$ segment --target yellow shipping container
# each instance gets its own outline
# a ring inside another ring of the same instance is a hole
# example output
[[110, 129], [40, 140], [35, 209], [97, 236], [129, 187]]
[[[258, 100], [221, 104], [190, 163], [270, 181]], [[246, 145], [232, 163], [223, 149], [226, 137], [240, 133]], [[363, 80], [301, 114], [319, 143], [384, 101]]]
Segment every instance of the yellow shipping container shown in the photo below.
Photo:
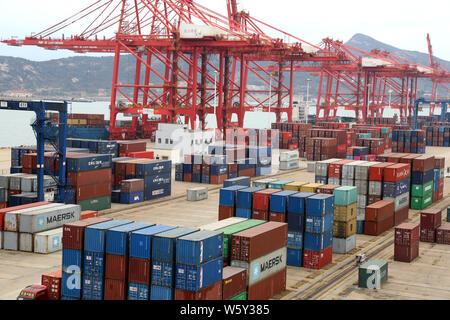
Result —
[[346, 222], [338, 221], [334, 221], [333, 230], [333, 237], [340, 238], [347, 238], [355, 234], [356, 234], [356, 226], [357, 222], [356, 218], [354, 219]]
[[87, 125], [87, 119], [79, 119], [79, 123], [77, 124], [83, 125]]
[[296, 191], [300, 191], [301, 186], [308, 184], [308, 182], [294, 182], [284, 185], [284, 190]]
[[335, 205], [334, 214], [334, 221], [339, 221], [346, 222], [357, 218], [357, 203], [353, 203], [353, 204], [346, 206], [339, 206]]
[[302, 185], [300, 188], [300, 192], [305, 192], [316, 193], [317, 188], [324, 185], [325, 184], [317, 183], [307, 183], [309, 184]]
[[67, 119], [67, 124], [70, 125], [78, 125], [79, 123], [78, 124], [78, 119]]

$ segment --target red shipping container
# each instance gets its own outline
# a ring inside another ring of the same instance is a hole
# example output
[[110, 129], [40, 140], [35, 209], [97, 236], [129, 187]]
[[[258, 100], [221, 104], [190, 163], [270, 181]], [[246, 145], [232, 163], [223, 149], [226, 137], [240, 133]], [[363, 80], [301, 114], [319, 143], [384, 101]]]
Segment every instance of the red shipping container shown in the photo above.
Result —
[[175, 289], [174, 296], [174, 300], [222, 300], [222, 281], [219, 281], [211, 285], [198, 291], [187, 291], [183, 290]]
[[442, 214], [441, 210], [437, 209], [427, 209], [421, 211], [420, 221], [420, 225], [421, 227], [432, 228], [436, 228], [440, 226], [442, 218]]
[[32, 174], [33, 169], [29, 168], [22, 168], [21, 173]]
[[135, 192], [144, 191], [145, 184], [144, 183], [144, 179], [129, 179], [127, 180], [123, 180], [122, 179], [120, 188], [121, 192], [130, 193]]
[[367, 205], [370, 205], [374, 203], [382, 200], [382, 196], [374, 195], [368, 195], [367, 198]]
[[48, 289], [48, 299], [51, 300], [60, 300], [61, 296], [61, 290], [62, 272], [63, 271], [60, 270], [56, 271], [44, 274], [41, 277], [41, 284], [47, 287]]
[[412, 164], [413, 160], [414, 159], [421, 156], [420, 154], [411, 154], [407, 155], [399, 159], [399, 163], [407, 163]]
[[141, 151], [139, 152], [131, 152], [126, 155], [128, 157], [134, 158], [147, 159], [154, 159], [154, 152], [152, 151]]
[[222, 299], [227, 300], [246, 290], [247, 284], [247, 277], [246, 273], [247, 273], [246, 269], [242, 268], [228, 266], [223, 268], [222, 293]]
[[443, 197], [443, 189], [439, 189], [438, 196], [438, 200], [442, 199]]
[[[183, 176], [183, 181], [186, 182], [192, 182], [192, 174], [190, 173], [184, 173]], [[212, 176], [211, 177], [212, 179]]]
[[100, 217], [92, 218], [83, 220], [67, 223], [63, 225], [63, 235], [62, 240], [63, 248], [65, 249], [84, 250], [84, 236], [85, 228], [88, 226], [112, 220], [112, 218]]
[[247, 168], [249, 169], [239, 170], [238, 171], [238, 177], [246, 176], [250, 177], [254, 177], [255, 175], [255, 168]]
[[429, 228], [420, 226], [420, 241], [425, 242], [429, 242], [433, 243], [436, 242], [436, 228]]
[[202, 170], [202, 165], [200, 164], [196, 164], [192, 165], [192, 173], [195, 174], [200, 174]]
[[395, 245], [406, 246], [410, 246], [420, 240], [420, 228], [419, 224], [411, 223], [403, 223], [401, 224], [395, 228]]
[[406, 262], [410, 262], [414, 260], [419, 254], [419, 242], [414, 242], [411, 246], [399, 245], [395, 245], [394, 248], [394, 259], [395, 261]]
[[151, 280], [151, 262], [150, 260], [132, 257], [130, 255], [129, 259], [128, 278], [128, 282], [133, 282], [145, 284], [149, 285]]
[[267, 300], [276, 295], [286, 290], [286, 270], [288, 269], [284, 269], [248, 287], [247, 294], [247, 300]]
[[272, 210], [269, 214], [269, 221], [284, 222], [286, 222], [286, 214], [284, 213], [276, 212], [272, 212]]
[[127, 298], [127, 282], [122, 280], [111, 279], [105, 278], [104, 285], [104, 300], [126, 300]]
[[127, 154], [128, 153], [135, 152], [146, 151], [146, 145], [147, 145], [145, 141], [144, 142], [134, 141], [118, 141], [119, 147], [119, 153], [123, 153]]
[[253, 209], [252, 212], [252, 219], [255, 219], [268, 221], [269, 219], [269, 211], [265, 210], [257, 210]]
[[346, 164], [353, 162], [355, 160], [340, 160], [342, 161], [337, 161], [329, 164], [329, 177], [341, 178], [342, 172], [342, 167], [345, 163]]
[[4, 228], [4, 220], [5, 214], [12, 211], [30, 208], [36, 207], [48, 204], [50, 204], [50, 202], [38, 202], [34, 203], [22, 205], [10, 207], [0, 209], [0, 230], [1, 232]]
[[380, 221], [392, 216], [393, 218], [395, 208], [395, 204], [393, 201], [381, 200], [379, 201], [374, 203], [370, 205], [367, 205], [365, 209], [365, 220], [368, 221]]
[[448, 223], [446, 223], [437, 228], [436, 233], [436, 242], [440, 244], [445, 244], [449, 245], [450, 243], [450, 224]]
[[318, 251], [304, 250], [303, 257], [303, 267], [313, 269], [320, 269], [324, 267], [326, 265], [332, 262], [332, 246], [330, 246], [330, 247], [322, 251], [316, 252]]
[[250, 261], [287, 245], [287, 223], [283, 223], [270, 221], [261, 225], [233, 234], [231, 240], [231, 259], [246, 261]]
[[392, 213], [392, 216], [388, 217], [383, 220], [377, 221], [365, 221], [364, 224], [364, 234], [368, 235], [377, 236], [382, 233], [394, 226], [394, 216]]
[[210, 175], [210, 184], [222, 184], [227, 178], [228, 180], [228, 176], [227, 174], [224, 174], [220, 175]]
[[400, 162], [400, 158], [410, 155], [407, 153], [391, 153], [387, 159], [388, 163], [389, 162], [399, 163]]
[[126, 281], [127, 276], [128, 272], [128, 256], [117, 255], [111, 254], [106, 254], [105, 265], [105, 278], [119, 280]]
[[383, 181], [383, 173], [385, 168], [391, 166], [395, 164], [391, 162], [382, 162], [384, 163], [377, 164], [370, 167], [369, 172], [369, 180], [374, 181]]
[[445, 168], [445, 157], [439, 156], [435, 156], [434, 167], [436, 169], [440, 169]]
[[236, 163], [232, 164], [228, 164], [228, 170], [229, 174], [231, 172], [237, 172], [238, 168], [238, 164]]
[[409, 164], [399, 163], [388, 167], [384, 168], [384, 182], [396, 182], [409, 178], [411, 169]]
[[218, 216], [218, 220], [221, 220], [236, 216], [235, 215], [235, 210], [233, 206], [227, 206], [219, 205]]
[[260, 210], [268, 211], [269, 209], [270, 195], [280, 191], [282, 190], [276, 189], [264, 189], [253, 194], [253, 209]]
[[4, 202], [0, 203], [0, 209], [7, 208], [8, 203], [7, 202]]
[[111, 178], [112, 174], [111, 172], [111, 168], [102, 169], [98, 170], [81, 172], [67, 172], [67, 184], [74, 186], [81, 186], [102, 183], [111, 182]]
[[434, 168], [435, 156], [422, 155], [421, 156], [414, 159], [412, 165], [412, 171], [416, 171], [425, 172], [429, 170]]
[[404, 221], [408, 219], [409, 215], [409, 206], [406, 206], [406, 207], [402, 209], [395, 212], [394, 213], [394, 225], [396, 226]]
[[334, 190], [335, 189], [341, 187], [338, 185], [325, 185], [321, 186], [316, 189], [316, 193], [329, 194], [333, 194]]
[[98, 217], [98, 211], [86, 210], [81, 212], [81, 220], [86, 220], [86, 219]]
[[443, 178], [439, 180], [439, 190], [443, 190], [444, 186], [444, 179]]
[[76, 200], [77, 202], [79, 201], [105, 196], [107, 196], [111, 194], [111, 185], [110, 180], [109, 182], [90, 185], [86, 185], [78, 187], [74, 187]]

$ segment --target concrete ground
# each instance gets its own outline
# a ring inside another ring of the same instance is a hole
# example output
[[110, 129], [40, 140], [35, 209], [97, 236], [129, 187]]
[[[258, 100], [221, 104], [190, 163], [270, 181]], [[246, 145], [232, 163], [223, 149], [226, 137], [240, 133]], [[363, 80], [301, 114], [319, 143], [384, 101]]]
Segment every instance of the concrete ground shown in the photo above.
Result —
[[[380, 257], [389, 261], [389, 281], [379, 290], [360, 289], [354, 286], [356, 277], [347, 279], [320, 298], [327, 299], [450, 299], [450, 274], [448, 270], [450, 259], [450, 246], [436, 244], [420, 243], [420, 257], [411, 263], [393, 262], [393, 246], [385, 250]], [[173, 225], [188, 227], [197, 227], [217, 220], [219, 193], [220, 186], [172, 181], [172, 195], [163, 199], [132, 205], [113, 204], [112, 208], [101, 213], [113, 218]], [[61, 251], [45, 255], [40, 254], [0, 250], [0, 300], [14, 299], [25, 285], [40, 283], [41, 274], [61, 269]], [[314, 270], [288, 266], [287, 279], [287, 290], [275, 298], [280, 299], [297, 290], [306, 284], [316, 281], [319, 276], [348, 259], [384, 235], [377, 237], [362, 235], [357, 235], [357, 248], [346, 254], [333, 254], [333, 262], [321, 270]], [[300, 169], [280, 172], [274, 174], [278, 179], [297, 181], [314, 182], [314, 173], [306, 171], [306, 161], [300, 161]], [[194, 186], [207, 186], [209, 190], [208, 199], [196, 202], [186, 201], [186, 189]], [[434, 147], [427, 147], [427, 154], [442, 155], [446, 157], [446, 166], [450, 166], [450, 148]], [[0, 169], [5, 169], [9, 167], [9, 149], [2, 149], [0, 153]], [[444, 199], [432, 205], [438, 206], [449, 200], [449, 179], [445, 178]], [[418, 210], [410, 210], [409, 216], [410, 220], [418, 216]]]

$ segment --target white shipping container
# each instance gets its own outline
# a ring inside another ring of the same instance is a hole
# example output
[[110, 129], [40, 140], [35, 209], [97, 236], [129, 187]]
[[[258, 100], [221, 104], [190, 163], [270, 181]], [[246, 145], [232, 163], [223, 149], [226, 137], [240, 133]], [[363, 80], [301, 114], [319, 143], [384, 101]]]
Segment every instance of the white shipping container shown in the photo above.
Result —
[[194, 188], [191, 188], [187, 189], [187, 200], [190, 201], [196, 201], [203, 200], [208, 198], [208, 188], [206, 187], [198, 187]]
[[11, 189], [10, 186], [10, 181], [11, 177], [23, 176], [25, 174], [21, 173], [14, 173], [12, 174], [5, 174], [0, 176], [0, 187], [6, 188], [7, 189]]
[[333, 253], [337, 253], [344, 254], [356, 248], [356, 234], [353, 235], [347, 238], [337, 238], [333, 237]]
[[231, 217], [226, 219], [211, 223], [200, 226], [199, 229], [204, 230], [214, 231], [219, 229], [224, 228], [237, 223], [247, 220], [246, 218], [235, 217]]
[[362, 180], [368, 180], [369, 178], [370, 167], [377, 164], [382, 163], [380, 162], [370, 161], [372, 162], [368, 162], [361, 164], [357, 165], [355, 168], [355, 179]]
[[19, 233], [19, 249], [20, 251], [29, 252], [33, 252], [34, 250], [34, 234], [28, 233]]
[[358, 165], [360, 165], [367, 162], [368, 161], [363, 161], [357, 160], [359, 161], [354, 161], [350, 163], [342, 165], [342, 179], [355, 179], [355, 167]]
[[354, 186], [354, 180], [352, 179], [341, 179], [341, 185], [344, 186]]
[[3, 231], [3, 249], [8, 250], [12, 250], [17, 251], [19, 248], [19, 233], [15, 232], [5, 231]]
[[50, 230], [44, 232], [36, 233], [34, 239], [34, 253], [51, 253], [62, 249], [62, 242], [63, 228], [59, 228]]
[[279, 169], [282, 170], [288, 170], [292, 169], [299, 168], [299, 160], [297, 159], [293, 160], [287, 161], [280, 161], [279, 164]]
[[368, 193], [368, 181], [366, 180], [356, 180], [355, 179], [354, 184], [357, 188], [357, 190], [358, 194], [365, 195]]
[[287, 247], [283, 247], [268, 254], [255, 259], [249, 262], [245, 261], [237, 260], [231, 260], [231, 266], [243, 268], [247, 270], [247, 285], [250, 286], [286, 268], [287, 251]]
[[35, 182], [37, 185], [37, 176], [33, 175], [29, 175], [31, 176], [25, 176], [21, 178], [21, 191], [24, 192], [32, 192], [36, 191], [34, 187]]
[[394, 211], [397, 211], [402, 209], [409, 205], [409, 192], [407, 192], [405, 193], [400, 195], [394, 198], [390, 197], [383, 197], [383, 200], [394, 201], [395, 205]]
[[10, 177], [9, 182], [9, 189], [12, 190], [19, 190], [19, 192], [22, 188], [21, 185], [22, 183], [22, 179], [25, 177], [29, 177], [34, 175], [28, 174], [22, 174], [24, 173], [14, 176]]
[[260, 187], [267, 188], [268, 184], [274, 181], [276, 181], [276, 179], [270, 178], [265, 178], [267, 179], [262, 179], [253, 181], [252, 186], [255, 187]]
[[299, 155], [298, 150], [292, 150], [294, 151], [289, 151], [281, 152], [280, 155], [279, 161], [287, 161], [299, 159]]
[[68, 204], [57, 207], [45, 209], [35, 212], [31, 212], [23, 213], [19, 215], [19, 231], [29, 233], [36, 233], [60, 227], [66, 223], [77, 221], [81, 219], [81, 207], [78, 205], [72, 204]]
[[358, 194], [357, 199], [357, 207], [360, 208], [365, 208], [367, 205], [367, 199], [368, 201], [367, 195], [364, 195]]
[[368, 194], [370, 195], [374, 195], [381, 196], [382, 194], [382, 189], [383, 183], [380, 181], [369, 181], [369, 187]]
[[341, 179], [339, 178], [333, 177], [329, 177], [328, 180], [328, 184], [333, 185], [341, 185]]
[[357, 221], [365, 221], [365, 208], [357, 208]]
[[330, 159], [319, 161], [316, 162], [315, 173], [316, 176], [323, 176], [327, 177], [328, 176], [328, 172], [329, 164], [334, 162], [342, 160], [342, 159], [341, 159], [334, 158]]
[[307, 162], [307, 172], [315, 172], [315, 162]]
[[5, 219], [4, 228], [6, 231], [17, 232], [19, 231], [18, 222], [18, 216], [21, 214], [25, 213], [34, 212], [47, 209], [48, 208], [52, 208], [60, 206], [63, 206], [63, 204], [57, 203], [53, 203], [51, 204], [46, 204], [41, 206], [13, 211], [9, 212], [5, 214]]

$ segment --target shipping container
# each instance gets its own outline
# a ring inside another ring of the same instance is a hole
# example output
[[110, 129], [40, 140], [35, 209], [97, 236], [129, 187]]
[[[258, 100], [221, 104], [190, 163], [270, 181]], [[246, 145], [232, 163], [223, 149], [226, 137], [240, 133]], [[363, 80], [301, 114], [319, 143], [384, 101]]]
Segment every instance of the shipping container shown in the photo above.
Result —
[[394, 232], [395, 238], [395, 245], [404, 246], [410, 246], [414, 243], [419, 241], [420, 237], [420, 228], [419, 224], [411, 223], [402, 223], [395, 228], [395, 234]]
[[129, 243], [130, 236], [133, 231], [135, 231], [153, 226], [153, 224], [141, 222], [135, 222], [128, 224], [119, 226], [107, 230], [106, 235], [106, 253], [110, 254], [119, 255], [128, 255]]
[[174, 226], [158, 225], [153, 226], [131, 232], [129, 243], [130, 243], [129, 253], [130, 257], [132, 257], [150, 260], [152, 255], [152, 236], [159, 233], [177, 228]]
[[333, 253], [345, 254], [356, 248], [356, 236], [354, 233], [353, 235], [346, 238], [341, 238], [333, 237], [332, 250]]
[[199, 265], [191, 265], [176, 263], [176, 271], [175, 275], [176, 279], [175, 284], [176, 289], [192, 291], [198, 291], [204, 288], [209, 286], [214, 283], [222, 280], [223, 258], [219, 257]]
[[37, 233], [34, 236], [34, 253], [41, 253], [45, 254], [54, 252], [58, 251], [62, 249], [62, 238], [63, 232], [62, 228], [58, 228], [46, 231]]
[[170, 287], [166, 287], [154, 285], [152, 285], [150, 291], [150, 300], [173, 300], [174, 298], [174, 288]]
[[127, 299], [130, 300], [149, 300], [149, 286], [148, 284], [138, 283], [130, 281], [128, 285], [128, 294]]
[[85, 300], [103, 300], [104, 298], [104, 279], [101, 277], [91, 275], [87, 274], [83, 274], [82, 295], [82, 299]]
[[307, 250], [305, 249], [303, 253], [303, 267], [313, 269], [319, 269], [323, 268], [327, 264], [332, 262], [332, 246], [329, 246], [328, 248], [322, 251], [315, 251]]
[[127, 282], [122, 280], [110, 279], [106, 278], [104, 282], [104, 300], [126, 300], [127, 298]]
[[380, 221], [385, 219], [394, 215], [394, 206], [395, 206], [393, 201], [382, 200], [377, 202], [370, 205], [366, 206], [365, 211], [365, 220], [368, 221]]
[[61, 294], [62, 270], [57, 270], [59, 271], [50, 272], [42, 275], [41, 278], [41, 284], [47, 287], [48, 289], [47, 293], [48, 295], [49, 300], [60, 300], [61, 296]]
[[313, 193], [300, 192], [290, 195], [288, 201], [288, 213], [301, 214], [305, 214], [306, 202], [306, 198], [316, 195]]
[[253, 285], [248, 287], [247, 296], [247, 300], [267, 300], [285, 290], [286, 290], [286, 269], [284, 269], [274, 274], [261, 281], [258, 282]]
[[89, 218], [84, 220], [67, 223], [63, 224], [63, 248], [66, 249], [84, 250], [84, 236], [85, 228], [88, 226], [112, 220], [112, 218], [100, 217], [95, 218]]
[[221, 229], [247, 220], [248, 219], [236, 217], [226, 219], [222, 220], [203, 225], [198, 228], [201, 230], [208, 230], [213, 231]]
[[253, 193], [253, 209], [260, 210], [264, 210], [268, 211], [270, 207], [270, 196], [275, 193], [280, 192], [280, 189], [269, 189], [271, 188], [263, 190]]
[[176, 228], [171, 230], [170, 230], [153, 235], [152, 244], [152, 259], [156, 259], [161, 262], [174, 262], [176, 255], [176, 243], [177, 239], [185, 235], [198, 231], [198, 229], [190, 228]]
[[306, 199], [306, 214], [312, 216], [323, 216], [334, 212], [334, 196], [325, 194], [317, 194]]
[[49, 208], [61, 207], [64, 205], [57, 203], [48, 203], [43, 205], [35, 206], [17, 206], [11, 208], [21, 208], [23, 209], [11, 210], [7, 210], [8, 208], [2, 209], [6, 212], [3, 219], [4, 225], [3, 223], [4, 228], [3, 229], [7, 231], [15, 232], [19, 232], [19, 215], [23, 214], [35, 212], [36, 213], [40, 212]]
[[229, 187], [220, 189], [219, 202], [220, 205], [225, 206], [234, 206], [236, 203], [237, 191], [246, 188], [245, 186], [244, 186], [237, 185]]
[[127, 224], [133, 223], [133, 221], [125, 220], [113, 220], [105, 222], [86, 227], [85, 232], [85, 239], [84, 241], [85, 251], [101, 253], [105, 252], [106, 242], [106, 234], [107, 230], [116, 227]]
[[383, 261], [375, 260], [369, 260], [363, 264], [359, 267], [358, 276], [359, 274], [358, 283], [359, 288], [376, 288], [376, 275], [379, 274], [379, 280], [380, 278], [379, 284], [381, 285], [388, 280], [388, 266], [387, 262]]
[[406, 262], [410, 262], [414, 260], [419, 254], [419, 242], [416, 242], [412, 244], [407, 246], [405, 245], [395, 245], [394, 248], [394, 259], [395, 261]]
[[176, 239], [176, 262], [182, 264], [197, 265], [223, 255], [223, 234], [215, 231], [201, 230]]
[[222, 283], [222, 300], [229, 300], [241, 293], [246, 291], [247, 283], [247, 273], [246, 269], [237, 267], [228, 266], [223, 268]]
[[269, 206], [270, 211], [275, 212], [286, 213], [287, 211], [288, 205], [288, 201], [289, 197], [297, 193], [296, 191], [281, 191], [270, 195]]
[[127, 280], [128, 270], [128, 256], [124, 255], [106, 254], [105, 257], [105, 278], [118, 280], [125, 281]]
[[438, 209], [429, 209], [421, 211], [420, 220], [420, 225], [421, 227], [432, 228], [436, 228], [440, 226], [442, 221], [442, 211]]

